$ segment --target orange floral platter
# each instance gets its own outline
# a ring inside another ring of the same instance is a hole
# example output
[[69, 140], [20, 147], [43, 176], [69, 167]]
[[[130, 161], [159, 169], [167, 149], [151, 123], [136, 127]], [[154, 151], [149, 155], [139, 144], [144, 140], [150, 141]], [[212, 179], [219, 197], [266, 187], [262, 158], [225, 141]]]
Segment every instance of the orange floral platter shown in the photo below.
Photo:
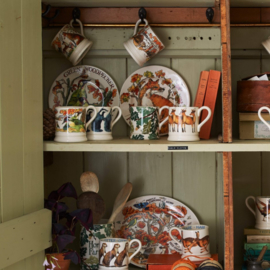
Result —
[[56, 78], [51, 87], [48, 98], [49, 107], [53, 109], [59, 106], [83, 106], [85, 107], [89, 105], [98, 106], [107, 106], [111, 107], [115, 106], [119, 106], [120, 102], [119, 93], [116, 84], [110, 76], [104, 71], [96, 67], [87, 65], [82, 65], [80, 66], [76, 66], [68, 69], [63, 72]]
[[[132, 259], [131, 263], [142, 268], [146, 268], [146, 263], [150, 254], [167, 254], [182, 253], [180, 244], [172, 241], [169, 234], [169, 230], [174, 227], [181, 227], [185, 225], [195, 225], [200, 224], [198, 219], [196, 216], [187, 206], [180, 202], [171, 198], [155, 195], [150, 196], [145, 196], [134, 199], [126, 203], [121, 213], [118, 214], [115, 220], [115, 228], [117, 237], [128, 239], [139, 239], [142, 243], [142, 250]], [[173, 230], [171, 234], [181, 241], [181, 236], [177, 230]], [[135, 252], [136, 246], [132, 246]]]
[[[130, 112], [129, 110], [131, 106], [152, 106], [160, 108], [164, 106], [175, 107], [190, 107], [190, 95], [188, 87], [180, 75], [168, 68], [163, 66], [148, 66], [139, 69], [134, 72], [127, 78], [122, 87], [120, 94], [120, 107], [122, 111], [122, 115], [127, 123], [130, 125]], [[168, 125], [164, 124], [160, 131], [160, 135], [164, 135], [168, 134]], [[160, 115], [160, 123], [168, 116], [168, 110], [163, 110], [162, 115]]]

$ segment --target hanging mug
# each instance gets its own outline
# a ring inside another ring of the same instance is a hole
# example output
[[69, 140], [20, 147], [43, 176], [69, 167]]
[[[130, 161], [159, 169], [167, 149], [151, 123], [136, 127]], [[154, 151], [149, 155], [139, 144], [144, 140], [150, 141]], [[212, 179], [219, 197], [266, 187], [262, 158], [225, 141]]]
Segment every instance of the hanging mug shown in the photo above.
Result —
[[[189, 226], [184, 226], [180, 228], [174, 227], [169, 230], [169, 234], [172, 240], [177, 243], [179, 244], [180, 243], [182, 247], [182, 258], [189, 257], [191, 261], [198, 261], [202, 260], [202, 257], [211, 257], [210, 250], [210, 246], [209, 227], [205, 225], [187, 225]], [[173, 236], [172, 231], [176, 230], [180, 233], [181, 237], [181, 241], [175, 239]], [[190, 255], [195, 255], [194, 257], [190, 257]]]
[[[59, 142], [82, 142], [87, 141], [86, 132], [87, 128], [92, 122], [95, 119], [96, 115], [95, 107], [93, 106], [84, 107], [64, 106], [60, 106], [55, 108], [55, 122], [56, 126], [55, 137], [54, 141]], [[89, 109], [95, 110], [92, 116], [86, 124], [86, 113]]]
[[[270, 228], [270, 216], [269, 218], [270, 210], [270, 196], [259, 196], [255, 198], [254, 196], [248, 196], [245, 201], [247, 208], [251, 211], [254, 216], [256, 220], [255, 228], [263, 230], [269, 230]], [[255, 205], [255, 211], [252, 209], [248, 203], [249, 199], [251, 199], [254, 201]]]
[[261, 107], [258, 112], [258, 116], [260, 119], [268, 128], [270, 131], [270, 124], [265, 120], [263, 118], [261, 114], [263, 110], [267, 110], [269, 113], [270, 115], [270, 108], [263, 106], [265, 107]]
[[142, 65], [156, 55], [165, 48], [165, 47], [161, 41], [148, 24], [148, 20], [144, 19], [145, 25], [137, 34], [138, 27], [142, 20], [138, 20], [135, 26], [134, 32], [132, 37], [127, 41], [123, 44], [128, 52], [137, 63], [140, 66], [144, 66]]
[[71, 61], [74, 66], [78, 64], [80, 62], [90, 49], [93, 43], [93, 42], [84, 37], [83, 26], [80, 20], [76, 19], [76, 22], [78, 22], [80, 26], [81, 33], [76, 32], [72, 25], [72, 23], [75, 21], [73, 20], [70, 21], [70, 24], [65, 25], [57, 34], [54, 38], [51, 44], [56, 50], [62, 52], [66, 58], [70, 61]]
[[[171, 107], [165, 106], [160, 109], [160, 114], [164, 108], [169, 110], [169, 115], [159, 124], [161, 125], [165, 124], [168, 120], [169, 129], [168, 127], [169, 132], [168, 141], [200, 141], [199, 134], [200, 130], [203, 125], [208, 121], [211, 116], [211, 111], [209, 107], [205, 106], [200, 108], [196, 107]], [[200, 115], [202, 110], [208, 110], [208, 114], [202, 123], [199, 124]]]
[[[142, 247], [141, 241], [137, 239], [134, 239], [129, 242], [127, 239], [119, 238], [106, 238], [100, 240], [99, 261], [99, 270], [103, 270], [124, 269], [128, 269], [128, 266], [132, 258], [137, 254], [138, 254]], [[137, 243], [137, 247], [135, 253], [134, 251], [132, 255], [128, 255], [133, 251], [133, 248], [131, 249], [132, 244], [135, 244], [133, 243]]]

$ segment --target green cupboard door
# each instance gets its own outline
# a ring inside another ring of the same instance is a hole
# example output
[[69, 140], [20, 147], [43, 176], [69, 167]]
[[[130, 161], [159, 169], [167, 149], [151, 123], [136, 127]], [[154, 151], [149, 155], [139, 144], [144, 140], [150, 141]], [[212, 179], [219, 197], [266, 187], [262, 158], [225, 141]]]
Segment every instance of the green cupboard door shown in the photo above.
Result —
[[42, 44], [41, 11], [41, 2], [37, 0], [0, 0], [0, 7], [0, 269], [19, 270], [45, 269], [42, 265], [44, 258], [44, 249], [51, 245], [51, 212], [43, 208], [43, 160], [42, 115]]

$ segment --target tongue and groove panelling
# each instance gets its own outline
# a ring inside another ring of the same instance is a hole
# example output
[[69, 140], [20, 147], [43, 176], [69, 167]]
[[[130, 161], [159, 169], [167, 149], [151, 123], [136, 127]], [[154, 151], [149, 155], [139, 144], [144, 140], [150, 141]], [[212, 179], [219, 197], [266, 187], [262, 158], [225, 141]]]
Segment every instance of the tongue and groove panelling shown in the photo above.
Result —
[[[151, 194], [157, 194], [172, 197], [183, 202], [196, 213], [201, 223], [210, 225], [211, 237], [211, 252], [219, 252], [222, 260], [223, 238], [218, 236], [223, 230], [222, 187], [222, 170], [217, 167], [222, 168], [222, 161], [221, 154], [209, 153], [104, 153], [101, 148], [101, 153], [58, 153], [54, 153], [54, 163], [50, 166], [45, 168], [45, 195], [47, 196], [51, 190], [58, 188], [62, 183], [69, 181], [75, 185], [78, 193], [80, 193], [79, 178], [81, 173], [86, 170], [91, 170], [98, 175], [100, 183], [100, 195], [106, 200], [106, 219], [110, 215], [114, 200], [121, 187], [127, 182], [131, 182], [135, 186], [130, 198]], [[173, 69], [181, 75], [189, 87], [192, 104], [196, 93], [201, 70], [220, 69], [220, 30], [216, 28], [155, 28], [156, 32], [164, 43], [167, 48], [153, 59], [149, 61], [146, 65], [162, 65]], [[133, 29], [129, 28], [116, 29], [102, 28], [86, 28], [85, 33], [88, 38], [93, 41], [94, 45], [81, 64], [93, 65], [106, 71], [115, 81], [120, 91], [125, 79], [139, 67], [124, 49], [123, 44], [133, 33]], [[51, 47], [50, 43], [58, 30], [58, 28], [43, 29], [44, 79], [44, 109], [48, 106], [47, 102], [49, 90], [55, 78], [63, 71], [72, 65]], [[216, 137], [221, 131], [221, 95], [219, 95], [218, 105], [215, 112], [214, 124], [211, 136]], [[113, 136], [128, 136], [128, 126], [122, 118], [114, 127]], [[68, 203], [71, 208], [75, 208], [74, 202], [69, 200]]]

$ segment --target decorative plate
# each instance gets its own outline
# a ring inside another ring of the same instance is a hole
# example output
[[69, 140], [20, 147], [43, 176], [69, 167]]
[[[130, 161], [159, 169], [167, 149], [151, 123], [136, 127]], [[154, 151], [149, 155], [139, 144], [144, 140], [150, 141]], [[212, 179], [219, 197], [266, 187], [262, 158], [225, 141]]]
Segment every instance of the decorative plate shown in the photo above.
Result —
[[[120, 106], [122, 110], [122, 114], [126, 122], [129, 124], [130, 114], [129, 110], [130, 106], [154, 106], [160, 108], [164, 106], [175, 107], [186, 107], [190, 105], [190, 96], [188, 88], [181, 76], [171, 69], [161, 66], [148, 66], [137, 70], [130, 75], [123, 84], [120, 94], [120, 99], [121, 103]], [[166, 135], [168, 132], [168, 124], [165, 123], [160, 130], [160, 135]], [[168, 110], [163, 110], [162, 114], [160, 117], [160, 123], [166, 117], [168, 116]]]
[[[133, 258], [131, 263], [140, 267], [145, 268], [148, 257], [151, 254], [170, 254], [178, 252], [182, 253], [180, 244], [173, 242], [168, 232], [173, 227], [181, 227], [185, 225], [195, 225], [200, 224], [197, 217], [195, 215], [187, 206], [180, 202], [171, 198], [155, 195], [151, 196], [145, 196], [134, 199], [126, 203], [121, 213], [118, 214], [115, 220], [115, 228], [117, 237], [129, 239], [139, 239], [142, 243], [142, 250]], [[180, 240], [181, 238], [177, 230], [173, 230], [172, 234]]]
[[120, 101], [119, 96], [118, 89], [114, 81], [107, 73], [100, 69], [96, 67], [85, 65], [70, 68], [61, 73], [56, 79], [52, 85], [50, 90], [48, 99], [49, 107], [53, 109], [58, 106], [86, 106], [90, 105], [99, 106], [119, 106]]

